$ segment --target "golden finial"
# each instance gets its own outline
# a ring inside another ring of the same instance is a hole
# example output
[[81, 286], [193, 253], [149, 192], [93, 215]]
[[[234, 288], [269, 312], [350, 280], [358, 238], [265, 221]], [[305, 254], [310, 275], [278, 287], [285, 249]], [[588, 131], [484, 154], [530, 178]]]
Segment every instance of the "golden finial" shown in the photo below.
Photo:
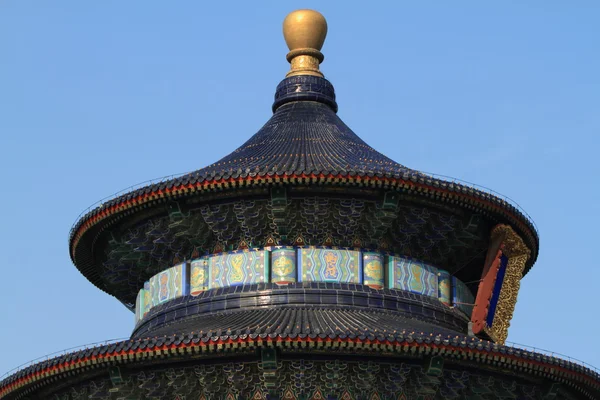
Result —
[[294, 11], [287, 15], [283, 23], [283, 32], [286, 43], [290, 51], [286, 57], [291, 66], [291, 70], [286, 75], [286, 77], [298, 75], [310, 75], [323, 77], [323, 75], [319, 70], [319, 64], [323, 61], [324, 57], [320, 51], [323, 45], [327, 32], [327, 23], [323, 15], [316, 11], [304, 9]]

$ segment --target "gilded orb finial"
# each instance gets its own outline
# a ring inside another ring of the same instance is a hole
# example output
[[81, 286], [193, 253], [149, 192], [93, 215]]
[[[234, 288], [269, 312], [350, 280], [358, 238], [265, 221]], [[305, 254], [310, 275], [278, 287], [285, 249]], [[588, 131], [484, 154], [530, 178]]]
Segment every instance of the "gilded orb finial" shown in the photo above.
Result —
[[323, 15], [316, 11], [303, 9], [294, 11], [287, 15], [283, 23], [283, 32], [286, 43], [290, 51], [286, 57], [291, 65], [291, 69], [286, 75], [286, 77], [298, 75], [310, 75], [323, 77], [323, 75], [319, 70], [319, 64], [323, 61], [324, 57], [320, 51], [323, 45], [327, 32], [327, 23]]

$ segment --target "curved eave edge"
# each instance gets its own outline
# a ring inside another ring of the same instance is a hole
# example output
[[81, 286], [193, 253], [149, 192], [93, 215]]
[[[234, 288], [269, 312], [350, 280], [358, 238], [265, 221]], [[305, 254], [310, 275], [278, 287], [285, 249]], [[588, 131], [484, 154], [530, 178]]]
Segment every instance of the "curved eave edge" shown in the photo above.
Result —
[[19, 391], [29, 392], [66, 375], [74, 376], [77, 372], [117, 365], [150, 362], [156, 359], [164, 360], [167, 356], [173, 361], [206, 355], [245, 353], [261, 347], [279, 348], [283, 351], [316, 351], [348, 353], [357, 354], [379, 352], [383, 355], [392, 356], [411, 356], [415, 357], [440, 355], [452, 362], [458, 360], [479, 363], [526, 373], [564, 383], [575, 388], [590, 398], [596, 398], [589, 390], [600, 391], [600, 375], [579, 365], [560, 359], [509, 347], [496, 345], [481, 340], [468, 342], [459, 338], [440, 338], [439, 336], [409, 337], [390, 339], [383, 337], [349, 337], [345, 335], [286, 335], [260, 334], [262, 335], [240, 335], [210, 336], [186, 335], [185, 339], [174, 337], [166, 337], [156, 340], [156, 344], [150, 345], [142, 340], [120, 342], [94, 349], [88, 349], [30, 367], [0, 382], [0, 399]]
[[84, 276], [100, 289], [106, 292], [103, 282], [94, 267], [89, 255], [81, 257], [77, 247], [80, 240], [87, 231], [109, 217], [116, 216], [120, 218], [135, 211], [139, 207], [147, 207], [153, 203], [167, 199], [175, 199], [204, 192], [215, 192], [229, 189], [282, 184], [326, 184], [358, 186], [394, 190], [428, 197], [470, 208], [476, 207], [482, 210], [493, 212], [504, 216], [526, 235], [526, 242], [535, 245], [524, 274], [526, 274], [534, 263], [537, 257], [538, 236], [530, 221], [519, 211], [507, 202], [487, 193], [465, 186], [438, 181], [434, 182], [438, 187], [422, 182], [416, 182], [397, 178], [341, 175], [310, 174], [292, 175], [274, 175], [240, 178], [233, 178], [175, 185], [135, 196], [126, 196], [119, 202], [107, 207], [99, 207], [80, 219], [70, 239], [70, 251], [71, 259]]
[[200, 192], [214, 192], [234, 188], [250, 187], [254, 185], [301, 184], [326, 184], [360, 186], [396, 190], [414, 193], [452, 203], [456, 202], [468, 208], [474, 206], [480, 209], [491, 211], [506, 217], [515, 224], [518, 229], [526, 235], [526, 241], [534, 245], [526, 274], [537, 258], [538, 246], [538, 235], [530, 220], [509, 203], [492, 195], [467, 186], [436, 180], [427, 183], [423, 177], [413, 180], [390, 177], [322, 174], [280, 175], [273, 174], [264, 176], [231, 178], [223, 178], [210, 181], [206, 180], [202, 182], [174, 184], [150, 191], [142, 189], [120, 198], [111, 205], [98, 207], [80, 219], [73, 230], [70, 237], [70, 252], [71, 258], [75, 264], [77, 247], [81, 238], [86, 231], [108, 217], [166, 198], [179, 198]]

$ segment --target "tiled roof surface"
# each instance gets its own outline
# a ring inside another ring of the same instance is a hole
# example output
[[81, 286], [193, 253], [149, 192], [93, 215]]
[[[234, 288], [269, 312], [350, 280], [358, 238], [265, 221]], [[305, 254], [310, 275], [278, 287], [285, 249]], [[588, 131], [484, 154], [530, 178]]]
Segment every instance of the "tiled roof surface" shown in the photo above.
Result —
[[307, 334], [312, 333], [368, 335], [384, 331], [392, 332], [404, 329], [435, 331], [439, 333], [458, 334], [467, 332], [468, 317], [456, 308], [448, 307], [435, 298], [405, 291], [391, 289], [375, 290], [363, 285], [314, 282], [300, 282], [282, 286], [271, 284], [259, 284], [227, 287], [205, 291], [198, 296], [185, 296], [154, 307], [138, 324], [132, 335], [137, 338], [150, 336], [175, 334], [199, 330], [216, 332], [219, 336], [224, 332], [237, 334], [259, 332], [282, 334]]
[[[358, 177], [394, 177], [428, 184], [459, 193], [464, 192], [501, 205], [519, 214], [518, 210], [504, 200], [482, 191], [453, 182], [447, 182], [408, 168], [394, 161], [372, 148], [353, 132], [336, 114], [337, 107], [331, 84], [326, 79], [308, 76], [298, 76], [285, 79], [278, 87], [273, 116], [262, 128], [245, 143], [228, 155], [208, 166], [174, 179], [144, 187], [110, 200], [83, 217], [82, 221], [101, 210], [138, 196], [180, 185], [186, 185], [221, 179], [236, 179], [245, 177], [323, 174], [342, 174]], [[320, 95], [313, 94], [316, 89]]]
[[[343, 296], [343, 289], [351, 289], [352, 285], [326, 285], [320, 283], [288, 292], [290, 296], [296, 290], [304, 290], [307, 296], [318, 296], [322, 305], [309, 305], [294, 307], [282, 305], [276, 306], [260, 299], [250, 305], [235, 304], [227, 311], [196, 310], [197, 318], [188, 318], [173, 324], [164, 324], [146, 335], [140, 335], [132, 339], [80, 350], [41, 362], [19, 371], [0, 382], [0, 397], [43, 380], [66, 374], [73, 377], [80, 371], [122, 364], [139, 364], [151, 369], [153, 359], [160, 360], [159, 368], [163, 368], [167, 358], [173, 361], [212, 355], [242, 356], [255, 353], [254, 349], [267, 346], [297, 353], [328, 355], [334, 357], [338, 354], [412, 358], [439, 355], [454, 363], [481, 364], [505, 374], [512, 370], [519, 374], [529, 374], [569, 384], [587, 393], [600, 393], [600, 375], [587, 367], [556, 357], [493, 343], [438, 324], [439, 318], [419, 319], [419, 311], [427, 313], [417, 303], [426, 308], [433, 308], [422, 296], [405, 296], [405, 301], [412, 300], [414, 304], [406, 304], [407, 314], [386, 305], [388, 301], [384, 295], [397, 292], [360, 289], [380, 297], [366, 298], [352, 307], [336, 307], [332, 297], [327, 305], [325, 296]], [[206, 298], [226, 299], [227, 295], [250, 293], [257, 285], [242, 288], [224, 288], [206, 292]], [[158, 315], [182, 310], [162, 307]], [[265, 287], [265, 297], [274, 292]], [[338, 287], [338, 292], [332, 291], [332, 287]]]
[[[532, 253], [525, 272], [531, 267], [537, 258], [538, 236], [532, 221], [507, 201], [491, 194], [471, 187], [435, 178], [405, 167], [373, 149], [355, 134], [336, 114], [335, 96], [331, 84], [323, 78], [307, 76], [296, 76], [283, 80], [277, 88], [274, 115], [258, 132], [239, 148], [215, 163], [191, 173], [157, 184], [147, 186], [110, 200], [86, 214], [74, 225], [70, 238], [71, 257], [86, 276], [94, 274], [91, 242], [79, 247], [80, 240], [87, 231], [98, 226], [89, 239], [94, 242], [94, 235], [104, 229], [99, 223], [109, 217], [130, 215], [153, 203], [186, 196], [201, 196], [203, 192], [225, 191], [254, 185], [295, 184], [366, 186], [394, 190], [425, 197], [430, 201], [443, 203], [450, 207], [468, 209], [491, 215], [493, 221], [504, 221], [512, 225], [522, 234]], [[99, 286], [97, 277], [92, 279]]]
[[[400, 176], [404, 174], [424, 175], [403, 166], [373, 149], [359, 137], [339, 118], [330, 105], [325, 102], [309, 101], [294, 101], [279, 105], [271, 119], [253, 136], [244, 144], [227, 156], [215, 163], [190, 174], [190, 179], [202, 179], [220, 177], [237, 177], [246, 174], [255, 175], [276, 174], [337, 174], [341, 172], [356, 175], [377, 175]], [[328, 82], [322, 79], [313, 77], [296, 77], [295, 81], [304, 80], [322, 81], [323, 85]], [[312, 82], [307, 89], [312, 90], [316, 84]], [[289, 83], [291, 77], [283, 83]]]
[[[361, 310], [349, 308], [325, 308], [317, 307], [281, 307], [266, 309], [257, 309], [233, 312], [213, 313], [186, 320], [184, 324], [177, 324], [177, 329], [181, 332], [213, 332], [213, 335], [220, 336], [224, 335], [261, 334], [275, 335], [283, 338], [298, 335], [321, 335], [332, 338], [338, 337], [363, 338], [375, 338], [379, 335], [393, 334], [404, 331], [411, 332], [433, 332], [446, 336], [453, 336], [461, 333], [391, 312]], [[165, 325], [162, 329], [153, 330], [152, 335], [160, 336], [173, 334], [173, 328]]]
[[[600, 393], [600, 377], [596, 372], [577, 364], [558, 358], [511, 347], [497, 345], [487, 341], [463, 335], [404, 318], [392, 318], [384, 313], [367, 313], [312, 309], [310, 310], [264, 309], [242, 314], [237, 317], [220, 316], [221, 322], [216, 319], [203, 329], [196, 327], [194, 331], [164, 336], [124, 341], [74, 352], [39, 363], [24, 369], [0, 382], [0, 397], [44, 379], [66, 373], [73, 377], [77, 370], [83, 371], [108, 365], [144, 363], [150, 369], [148, 362], [157, 357], [164, 363], [166, 357], [175, 360], [211, 354], [244, 354], [258, 347], [266, 346], [299, 352], [329, 354], [343, 353], [396, 356], [413, 357], [440, 355], [454, 362], [465, 362], [481, 364], [505, 373], [509, 370], [514, 370], [521, 374], [530, 374], [582, 387], [588, 393]], [[222, 323], [226, 325], [241, 327], [247, 325], [253, 326], [250, 332], [233, 330], [212, 329]], [[277, 333], [275, 326], [286, 327]], [[381, 328], [375, 333], [373, 325]]]

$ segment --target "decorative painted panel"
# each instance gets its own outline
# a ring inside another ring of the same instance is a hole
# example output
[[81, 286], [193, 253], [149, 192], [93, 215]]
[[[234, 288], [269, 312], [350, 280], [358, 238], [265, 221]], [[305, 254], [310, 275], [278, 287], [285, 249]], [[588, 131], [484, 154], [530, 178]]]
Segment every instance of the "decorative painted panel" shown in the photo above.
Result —
[[153, 307], [184, 295], [187, 283], [186, 268], [186, 264], [180, 264], [159, 273], [150, 279], [150, 288], [152, 300], [152, 307]]
[[451, 277], [448, 272], [443, 270], [438, 270], [438, 296], [440, 301], [444, 304], [450, 307], [452, 299], [452, 292]]
[[150, 283], [151, 282], [147, 281], [144, 284], [144, 292], [143, 311], [142, 318], [149, 312], [152, 306], [152, 299], [150, 287]]
[[362, 279], [361, 263], [362, 259], [359, 251], [349, 250], [341, 250], [318, 248], [303, 248], [299, 250], [300, 281], [316, 281], [346, 283], [360, 283]]
[[[135, 317], [137, 322], [143, 318], [151, 308], [176, 298], [187, 295], [197, 296], [210, 289], [223, 287], [266, 282], [285, 284], [300, 281], [332, 282], [341, 283], [360, 283], [376, 289], [387, 287], [421, 294], [436, 298], [448, 306], [453, 305], [468, 315], [472, 314], [474, 299], [470, 291], [465, 284], [453, 277], [446, 270], [440, 270], [423, 262], [400, 256], [387, 256], [382, 253], [355, 250], [319, 247], [302, 248], [275, 246], [261, 249], [243, 250], [203, 257], [170, 268], [152, 277], [139, 292], [136, 299]], [[495, 291], [493, 305], [497, 304], [501, 286], [497, 285]], [[492, 307], [491, 313], [493, 317], [495, 307]]]
[[268, 281], [269, 272], [268, 253], [265, 249], [257, 251], [243, 251], [217, 255], [209, 258], [209, 288], [215, 288], [248, 284], [259, 283]]
[[425, 263], [416, 260], [400, 257], [389, 257], [389, 258], [388, 266], [389, 270], [389, 287], [408, 291], [434, 297], [438, 297], [438, 269]]
[[459, 280], [452, 276], [453, 298], [453, 302], [456, 307], [470, 317], [472, 313], [473, 309], [473, 304], [475, 299], [473, 295], [469, 289], [463, 282]]
[[296, 252], [294, 248], [288, 247], [290, 248], [277, 248], [271, 251], [271, 283], [284, 284], [295, 282], [297, 281]]
[[197, 296], [204, 291], [209, 289], [208, 270], [208, 258], [201, 258], [201, 259], [192, 260], [190, 270], [190, 294], [193, 296]]
[[143, 317], [144, 315], [144, 306], [145, 294], [145, 290], [142, 288], [138, 293], [137, 298], [136, 296], [135, 315], [135, 323], [139, 322]]
[[381, 253], [363, 252], [363, 273], [364, 279], [363, 284], [371, 287], [377, 289], [382, 289], [384, 286], [384, 257]]

